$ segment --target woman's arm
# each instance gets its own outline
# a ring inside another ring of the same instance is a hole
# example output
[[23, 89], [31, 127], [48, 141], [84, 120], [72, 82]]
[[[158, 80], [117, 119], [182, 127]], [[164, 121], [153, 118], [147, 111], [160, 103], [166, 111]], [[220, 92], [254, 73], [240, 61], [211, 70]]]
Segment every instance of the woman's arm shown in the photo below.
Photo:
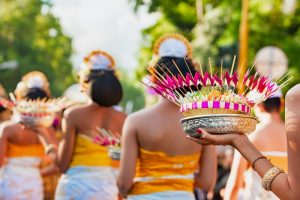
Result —
[[[59, 150], [53, 149], [49, 152], [47, 152], [48, 155], [54, 162], [59, 169], [60, 172], [63, 173], [67, 170], [71, 161], [74, 146], [75, 140], [75, 128], [73, 116], [72, 111], [67, 110], [64, 115], [64, 117], [62, 120], [62, 131], [64, 135], [63, 139], [62, 139], [59, 144], [58, 149]], [[55, 147], [55, 141], [53, 145], [53, 139], [51, 135], [49, 134], [48, 129], [39, 127], [34, 127], [36, 128], [31, 128], [35, 131], [40, 135], [40, 139], [41, 143], [45, 146], [46, 149], [52, 145]]]
[[137, 136], [135, 126], [136, 121], [133, 116], [129, 116], [125, 121], [125, 122], [122, 133], [122, 141], [121, 145], [122, 149], [121, 156], [121, 161], [120, 170], [117, 183], [119, 190], [120, 194], [125, 197], [132, 186], [134, 177], [135, 175], [136, 164], [138, 156], [138, 149]]
[[41, 175], [44, 176], [50, 176], [56, 174], [60, 173], [59, 172], [59, 170], [57, 166], [53, 163], [49, 164], [51, 165], [48, 165], [45, 167], [41, 169]]
[[200, 188], [208, 192], [209, 191], [214, 187], [216, 181], [217, 165], [216, 151], [214, 146], [210, 145], [208, 146], [203, 146], [201, 154], [200, 163], [199, 161], [200, 169], [198, 174], [195, 178], [195, 185]]
[[71, 111], [71, 113], [68, 109], [66, 112], [65, 110], [64, 116], [62, 120], [62, 131], [64, 135], [62, 139], [59, 144], [58, 151], [58, 155], [56, 163], [61, 173], [64, 173], [68, 168], [70, 164], [72, 156], [75, 143], [76, 131], [76, 127], [74, 123], [74, 120], [73, 115], [76, 115]]
[[[300, 83], [291, 89], [286, 96], [286, 128], [288, 151], [288, 174], [281, 173], [272, 181], [271, 189], [280, 199], [285, 200], [296, 200], [300, 199], [300, 172], [299, 168], [300, 164], [300, 105]], [[249, 163], [253, 163], [257, 158], [262, 156], [262, 155], [249, 140], [246, 135], [242, 134], [232, 134], [214, 135], [210, 134], [203, 130], [202, 131], [202, 138], [200, 139], [193, 138], [193, 140], [198, 142], [201, 144], [208, 144], [224, 145], [226, 144], [231, 145], [236, 148]], [[258, 173], [262, 178], [268, 170], [274, 166], [266, 159], [259, 159], [255, 164], [254, 168]]]
[[238, 199], [238, 192], [240, 188], [242, 188], [243, 185], [244, 173], [247, 168], [247, 166], [248, 162], [244, 159], [238, 151], [235, 151], [233, 161], [231, 168], [230, 174], [226, 185], [225, 192], [224, 200], [234, 200]]
[[4, 125], [5, 124], [1, 124], [0, 127], [0, 168], [3, 164], [5, 159], [7, 148], [7, 130]]

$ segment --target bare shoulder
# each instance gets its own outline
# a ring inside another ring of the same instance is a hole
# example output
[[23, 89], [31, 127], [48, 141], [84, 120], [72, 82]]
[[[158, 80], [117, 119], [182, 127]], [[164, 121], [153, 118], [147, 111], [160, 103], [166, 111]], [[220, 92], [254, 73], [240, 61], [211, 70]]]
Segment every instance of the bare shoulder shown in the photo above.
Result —
[[289, 90], [286, 95], [286, 100], [299, 100], [300, 98], [300, 84], [298, 84], [296, 85]]
[[130, 122], [138, 124], [142, 123], [146, 123], [144, 122], [146, 121], [150, 122], [149, 117], [152, 117], [153, 118], [155, 113], [154, 110], [154, 106], [146, 108], [145, 108], [135, 112], [131, 114], [127, 117], [126, 121], [132, 121]]
[[152, 108], [151, 107], [149, 108], [145, 108], [130, 114], [130, 115], [127, 116], [125, 122], [124, 127], [126, 131], [125, 132], [129, 131], [127, 130], [132, 130], [129, 132], [136, 132], [142, 127], [140, 126], [145, 126], [145, 124], [149, 123], [150, 119], [149, 121], [149, 116], [154, 117], [150, 115]]
[[75, 105], [77, 106], [73, 106], [65, 110], [63, 114], [64, 118], [71, 119], [69, 118], [73, 118], [77, 116], [88, 106], [84, 105], [80, 105], [82, 106]]
[[256, 148], [260, 149], [264, 144], [264, 134], [267, 128], [264, 126], [258, 126], [257, 129], [248, 136], [249, 140], [256, 146]]
[[16, 125], [17, 127], [17, 123], [13, 121], [6, 121], [0, 124], [0, 137], [5, 137], [11, 132], [17, 128]]
[[114, 115], [118, 120], [123, 121], [124, 121], [127, 116], [125, 113], [120, 111], [114, 110]]

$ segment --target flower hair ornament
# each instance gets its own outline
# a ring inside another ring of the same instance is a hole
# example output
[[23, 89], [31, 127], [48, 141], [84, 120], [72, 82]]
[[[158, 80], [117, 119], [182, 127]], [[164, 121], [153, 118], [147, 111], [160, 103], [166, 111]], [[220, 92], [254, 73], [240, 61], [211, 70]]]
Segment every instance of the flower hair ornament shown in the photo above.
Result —
[[15, 90], [15, 94], [18, 100], [22, 99], [24, 96], [24, 95], [28, 89], [37, 88], [41, 89], [49, 96], [50, 96], [50, 92], [48, 79], [47, 78], [44, 73], [37, 71], [33, 71], [26, 74], [22, 77], [21, 82], [19, 82]]
[[[180, 73], [176, 75], [165, 71], [160, 72], [154, 67], [149, 67], [148, 70], [156, 79], [145, 84], [157, 93], [166, 98], [180, 107], [179, 111], [184, 117], [181, 121], [184, 129], [186, 133], [193, 137], [198, 137], [197, 129], [201, 128], [209, 132], [217, 134], [232, 133], [249, 133], [255, 130], [258, 120], [253, 114], [252, 110], [255, 105], [260, 103], [275, 94], [281, 88], [288, 84], [291, 79], [284, 81], [287, 75], [275, 82], [271, 81], [270, 77], [261, 76], [257, 73], [252, 72], [253, 66], [242, 76], [238, 75], [237, 71], [234, 71], [235, 56], [230, 71], [223, 71], [221, 64], [220, 72], [213, 72], [211, 64], [209, 64], [209, 70], [204, 71], [200, 65], [200, 71], [193, 74], [189, 73], [184, 74], [177, 68]], [[245, 90], [238, 89], [238, 84], [240, 88], [245, 88]], [[188, 64], [186, 67], [189, 68]]]
[[171, 33], [173, 34], [168, 34], [164, 35], [157, 40], [154, 45], [153, 50], [153, 55], [152, 59], [150, 62], [150, 66], [155, 66], [158, 60], [162, 57], [166, 57], [187, 58], [191, 58], [192, 56], [192, 47], [190, 43], [185, 37], [181, 35], [176, 33]]
[[88, 78], [92, 71], [95, 72], [94, 76], [100, 76], [106, 72], [104, 71], [114, 71], [115, 73], [115, 62], [112, 56], [106, 52], [98, 50], [94, 50], [88, 55], [84, 58], [82, 64], [81, 62], [79, 73], [78, 72], [79, 81], [83, 89], [87, 87], [86, 84], [87, 83], [89, 78]]

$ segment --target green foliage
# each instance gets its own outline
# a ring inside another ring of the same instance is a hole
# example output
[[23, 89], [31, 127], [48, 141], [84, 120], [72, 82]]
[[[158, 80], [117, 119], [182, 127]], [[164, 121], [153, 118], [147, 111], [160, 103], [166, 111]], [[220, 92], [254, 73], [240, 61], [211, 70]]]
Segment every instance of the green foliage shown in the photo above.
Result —
[[129, 78], [126, 75], [121, 77], [121, 82], [123, 89], [123, 98], [120, 104], [126, 112], [126, 107], [130, 107], [130, 103], [133, 106], [131, 110], [127, 110], [130, 112], [133, 112], [141, 109], [145, 107], [145, 99], [144, 92], [140, 83], [136, 83], [138, 82]]
[[[16, 60], [18, 63], [18, 68], [14, 70], [0, 70], [0, 82], [6, 87], [8, 91], [13, 91], [23, 74], [33, 70], [38, 70], [44, 72], [47, 76], [51, 85], [52, 92], [54, 96], [60, 95], [64, 89], [74, 81], [71, 64], [69, 59], [72, 52], [71, 39], [63, 33], [59, 21], [49, 10], [51, 5], [40, 0], [17, 0], [15, 1], [5, 0], [0, 1], [0, 63], [11, 60]], [[45, 11], [42, 13], [42, 8]]]
[[[203, 0], [204, 14], [201, 23], [197, 23], [196, 6], [196, 0], [191, 0], [185, 1], [177, 0], [173, 1], [169, 0], [149, 0], [146, 5], [149, 7], [149, 12], [157, 12], [161, 13], [161, 17], [155, 25], [144, 30], [144, 40], [146, 41], [141, 48], [140, 61], [142, 68], [138, 69], [137, 74], [140, 78], [145, 72], [144, 67], [151, 58], [153, 42], [162, 34], [168, 32], [179, 32], [186, 36], [191, 40], [194, 47], [194, 57], [197, 61], [201, 60], [202, 63], [206, 63], [209, 56], [215, 63], [219, 63], [221, 47], [228, 46], [229, 49], [233, 46], [237, 46], [239, 38], [239, 29], [241, 17], [241, 1], [223, 0], [224, 1], [210, 0]], [[253, 62], [256, 52], [263, 47], [269, 45], [273, 45], [282, 49], [287, 55], [289, 62], [289, 68], [292, 72], [293, 80], [289, 87], [300, 82], [300, 61], [297, 57], [300, 49], [300, 6], [299, 2], [293, 14], [284, 14], [282, 11], [282, 0], [250, 0], [249, 5], [249, 65]], [[145, 4], [143, 0], [131, 0], [135, 2], [136, 9]], [[232, 54], [237, 54], [237, 48], [231, 50]]]

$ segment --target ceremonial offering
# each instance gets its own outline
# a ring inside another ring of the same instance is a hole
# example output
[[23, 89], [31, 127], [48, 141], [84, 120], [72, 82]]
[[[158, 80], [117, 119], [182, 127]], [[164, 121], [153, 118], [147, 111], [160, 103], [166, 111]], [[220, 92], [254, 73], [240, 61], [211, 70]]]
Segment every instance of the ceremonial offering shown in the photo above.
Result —
[[27, 126], [40, 126], [47, 127], [51, 126], [53, 122], [55, 117], [55, 113], [59, 111], [64, 108], [65, 103], [65, 99], [51, 99], [47, 100], [45, 99], [41, 100], [40, 99], [36, 100], [24, 100], [16, 101], [14, 108], [14, 109], [19, 116], [20, 118], [20, 123], [21, 123]]
[[54, 120], [55, 116], [55, 112], [57, 112], [62, 108], [57, 104], [56, 100], [40, 100], [30, 101], [22, 100], [17, 103], [17, 104], [15, 108], [16, 112], [19, 114], [20, 118], [20, 122], [28, 126], [40, 126], [47, 127], [51, 126]]
[[104, 146], [108, 148], [108, 154], [111, 159], [116, 160], [120, 160], [121, 154], [121, 143], [120, 141], [121, 135], [117, 133], [113, 133], [102, 128], [98, 129], [99, 134], [98, 136], [94, 138], [94, 142], [102, 146]]
[[[168, 99], [180, 107], [179, 111], [183, 117], [181, 121], [184, 131], [189, 135], [193, 137], [197, 137], [197, 129], [201, 128], [213, 134], [236, 133], [249, 133], [254, 131], [258, 120], [254, 115], [252, 111], [254, 106], [265, 100], [276, 92], [280, 87], [284, 87], [288, 83], [290, 79], [283, 81], [287, 75], [276, 82], [272, 82], [270, 77], [260, 75], [256, 72], [252, 72], [253, 66], [243, 75], [240, 75], [234, 70], [235, 56], [230, 71], [225, 71], [221, 65], [219, 72], [214, 70], [209, 59], [209, 70], [204, 71], [201, 65], [198, 70], [190, 68], [186, 62], [187, 73], [183, 73], [174, 61], [173, 62], [178, 71], [174, 74], [164, 65], [154, 65], [151, 61], [148, 70], [152, 76], [147, 83], [142, 82], [158, 94]], [[180, 36], [172, 34], [159, 39], [154, 49], [154, 58], [166, 56], [169, 57], [180, 57], [184, 59], [189, 58], [191, 53], [190, 45]]]
[[[283, 82], [280, 86], [276, 85], [282, 82], [283, 78], [276, 83], [272, 82], [267, 76], [259, 76], [257, 72], [252, 76], [250, 68], [240, 80], [236, 72], [233, 72], [233, 66], [230, 73], [228, 72], [222, 73], [221, 67], [221, 74], [205, 72], [201, 71], [194, 74], [188, 73], [184, 76], [182, 73], [176, 76], [172, 74], [160, 74], [153, 66], [147, 69], [157, 80], [148, 82], [147, 86], [151, 88], [157, 93], [168, 99], [180, 107], [180, 112], [184, 117], [181, 121], [184, 131], [191, 136], [197, 136], [196, 129], [201, 128], [214, 134], [235, 133], [249, 133], [254, 131], [258, 120], [252, 113], [253, 106], [260, 103], [269, 97], [281, 87], [287, 84], [288, 81]], [[246, 87], [243, 92], [236, 90], [239, 82], [241, 87]]]

